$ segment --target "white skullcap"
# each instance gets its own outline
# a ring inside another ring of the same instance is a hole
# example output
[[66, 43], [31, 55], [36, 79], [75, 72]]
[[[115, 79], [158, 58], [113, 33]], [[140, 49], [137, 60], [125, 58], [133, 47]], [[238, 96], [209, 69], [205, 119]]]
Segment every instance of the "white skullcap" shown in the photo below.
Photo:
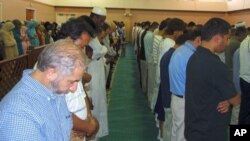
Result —
[[245, 27], [246, 25], [245, 21], [240, 21], [242, 22], [239, 22], [235, 24], [235, 28], [241, 27]]
[[103, 16], [106, 16], [107, 14], [106, 8], [102, 7], [95, 7], [92, 9], [92, 13]]

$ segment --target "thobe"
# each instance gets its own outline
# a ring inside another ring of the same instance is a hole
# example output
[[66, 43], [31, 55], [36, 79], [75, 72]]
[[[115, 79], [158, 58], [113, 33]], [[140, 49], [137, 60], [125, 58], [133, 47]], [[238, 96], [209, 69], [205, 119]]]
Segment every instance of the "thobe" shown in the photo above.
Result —
[[89, 85], [90, 85], [90, 89], [89, 96], [91, 97], [94, 108], [92, 112], [92, 114], [96, 117], [99, 122], [100, 127], [98, 132], [96, 136], [97, 138], [102, 137], [108, 135], [109, 132], [108, 129], [107, 111], [106, 96], [105, 77], [104, 64], [103, 56], [107, 53], [107, 48], [100, 44], [99, 39], [95, 38], [91, 40], [89, 44], [93, 51], [92, 59], [88, 67], [88, 73], [91, 74], [92, 78]]

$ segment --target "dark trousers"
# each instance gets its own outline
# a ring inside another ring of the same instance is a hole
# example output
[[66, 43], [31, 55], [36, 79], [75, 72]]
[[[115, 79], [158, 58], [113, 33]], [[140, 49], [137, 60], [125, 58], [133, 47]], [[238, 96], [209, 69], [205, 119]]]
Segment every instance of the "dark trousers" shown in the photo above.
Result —
[[240, 79], [241, 95], [241, 103], [240, 107], [239, 120], [239, 124], [245, 124], [250, 125], [250, 83], [247, 82], [241, 78]]
[[109, 71], [107, 80], [106, 85], [106, 89], [109, 89], [110, 87], [111, 82], [112, 78], [112, 72], [113, 74], [112, 70], [113, 71], [114, 62], [110, 62], [110, 70]]
[[164, 107], [162, 103], [161, 90], [159, 86], [159, 90], [156, 104], [154, 108], [154, 113], [157, 114], [157, 119], [160, 121], [165, 121], [165, 114]]

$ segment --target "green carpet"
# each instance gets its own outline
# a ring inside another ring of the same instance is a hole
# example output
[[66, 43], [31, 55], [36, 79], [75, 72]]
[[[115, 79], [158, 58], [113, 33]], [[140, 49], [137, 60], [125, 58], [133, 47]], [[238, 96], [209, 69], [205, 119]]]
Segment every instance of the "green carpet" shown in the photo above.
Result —
[[110, 97], [110, 101], [108, 107], [109, 135], [105, 137], [101, 138], [101, 141], [157, 141], [158, 130], [155, 125], [154, 117], [152, 113], [147, 105], [147, 101], [146, 97], [142, 92], [139, 85], [139, 75], [136, 61], [133, 48], [131, 45], [127, 45], [126, 50], [126, 55], [121, 57], [118, 62], [113, 79]]

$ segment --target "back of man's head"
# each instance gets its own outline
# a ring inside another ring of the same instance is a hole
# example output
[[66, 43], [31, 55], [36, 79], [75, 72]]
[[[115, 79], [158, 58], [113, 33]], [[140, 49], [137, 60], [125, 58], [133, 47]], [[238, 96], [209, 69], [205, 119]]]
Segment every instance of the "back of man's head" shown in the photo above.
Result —
[[240, 26], [242, 27], [237, 27], [235, 30], [235, 36], [243, 36], [247, 34], [247, 30], [245, 26]]
[[185, 25], [184, 21], [178, 18], [174, 18], [170, 20], [169, 21], [169, 22], [167, 26], [167, 28], [165, 32], [167, 35], [173, 35], [175, 31], [184, 31], [185, 29]]
[[235, 35], [234, 33], [235, 37], [239, 40], [238, 41], [242, 42], [240, 41], [243, 41], [248, 34], [247, 28], [244, 26], [240, 26], [242, 27], [237, 27], [235, 30]]
[[189, 35], [186, 33], [185, 33], [181, 35], [175, 40], [176, 45], [179, 46], [183, 45], [188, 39], [189, 41]]
[[149, 28], [154, 30], [155, 29], [159, 26], [159, 23], [154, 21], [155, 22], [152, 22]]
[[151, 23], [149, 22], [151, 21], [145, 21], [144, 23], [143, 21], [142, 28], [144, 29], [148, 29]]
[[202, 42], [203, 40], [207, 41], [211, 40], [213, 36], [218, 35], [223, 35], [221, 36], [228, 34], [230, 29], [230, 24], [226, 21], [220, 18], [212, 18], [210, 19], [206, 22], [202, 28], [201, 33], [201, 38]]
[[194, 40], [198, 37], [201, 36], [201, 31], [202, 27], [198, 27], [200, 26], [196, 27], [190, 30], [188, 30], [186, 34], [187, 34], [188, 38], [188, 40]]
[[96, 36], [95, 35], [95, 32], [97, 28], [97, 27], [93, 21], [89, 16], [83, 15], [77, 18], [80, 22], [81, 22], [85, 24], [88, 30], [87, 30], [92, 37]]
[[[58, 39], [63, 39], [67, 37], [69, 37], [74, 40], [78, 39], [84, 32], [88, 33], [91, 37], [95, 37], [95, 32], [96, 28], [94, 24], [88, 16], [82, 16], [75, 19], [71, 19], [67, 21], [67, 22], [63, 24], [61, 29], [58, 33]], [[88, 19], [93, 23], [88, 23], [90, 22], [86, 19]]]
[[166, 29], [169, 22], [170, 18], [162, 20], [159, 26], [159, 30], [163, 30]]
[[187, 27], [192, 29], [193, 28], [197, 25], [192, 21], [190, 21], [187, 25]]

